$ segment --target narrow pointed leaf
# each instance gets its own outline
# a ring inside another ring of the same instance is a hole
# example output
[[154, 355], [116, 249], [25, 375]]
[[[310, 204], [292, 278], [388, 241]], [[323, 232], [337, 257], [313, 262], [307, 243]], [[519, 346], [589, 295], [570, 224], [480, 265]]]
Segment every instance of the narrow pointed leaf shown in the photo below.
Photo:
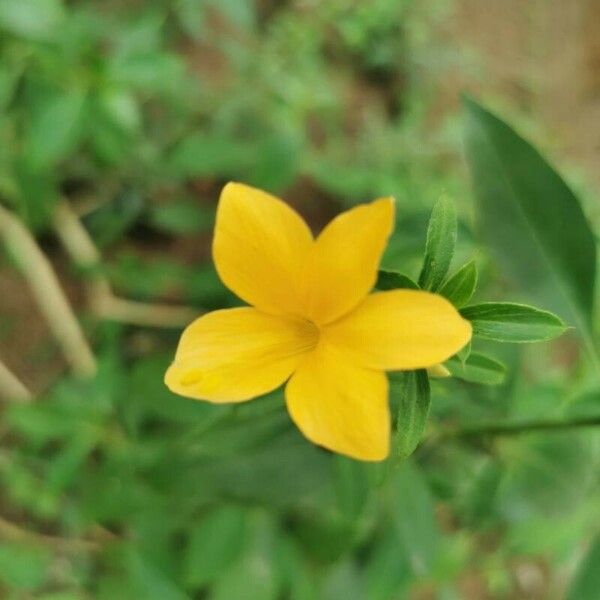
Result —
[[379, 270], [377, 281], [375, 286], [378, 290], [383, 291], [398, 289], [419, 289], [419, 285], [409, 277], [399, 272], [388, 270]]
[[596, 248], [593, 234], [577, 198], [561, 178], [538, 152], [501, 120], [467, 97], [464, 102], [466, 113], [466, 153], [474, 184], [480, 232], [498, 261], [520, 286], [539, 304], [558, 313], [570, 323], [578, 326], [587, 340], [591, 339], [594, 286], [596, 271]]
[[426, 422], [430, 403], [430, 389], [428, 376], [426, 370], [419, 370], [392, 374], [390, 378], [391, 392], [397, 402], [397, 416], [396, 433], [394, 437], [394, 456], [401, 460], [411, 455], [416, 448], [422, 436]]
[[504, 365], [491, 357], [478, 353], [471, 353], [467, 359], [463, 362], [457, 357], [451, 357], [445, 364], [453, 376], [472, 383], [476, 383], [486, 385], [498, 385], [504, 382], [506, 373], [506, 369]]
[[457, 307], [460, 308], [464, 306], [470, 301], [477, 286], [478, 275], [475, 261], [470, 261], [464, 265], [442, 285], [438, 293], [445, 297]]
[[515, 303], [495, 303], [491, 302], [469, 306], [459, 310], [463, 317], [471, 321], [473, 328], [473, 335], [497, 341], [517, 343], [546, 341], [562, 335], [567, 329], [561, 319], [552, 313], [529, 306]]
[[427, 290], [436, 291], [443, 281], [448, 271], [454, 252], [457, 235], [457, 220], [455, 208], [453, 202], [448, 198], [443, 197], [434, 205], [428, 228], [424, 262], [419, 279], [420, 287]]

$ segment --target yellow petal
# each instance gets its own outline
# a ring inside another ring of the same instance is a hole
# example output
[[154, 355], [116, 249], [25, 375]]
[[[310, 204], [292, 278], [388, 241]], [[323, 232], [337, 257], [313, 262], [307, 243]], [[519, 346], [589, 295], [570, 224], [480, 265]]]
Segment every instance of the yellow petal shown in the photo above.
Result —
[[312, 234], [306, 224], [296, 212], [277, 198], [257, 189], [237, 183], [229, 183], [223, 189], [218, 206], [213, 247], [213, 255], [216, 268], [224, 284], [245, 301], [266, 312], [273, 314], [299, 313], [299, 282], [303, 267], [313, 242]]
[[301, 320], [264, 314], [249, 306], [211, 312], [196, 320], [185, 329], [181, 338], [174, 362], [165, 374], [165, 383], [173, 392], [187, 397], [215, 402], [239, 402], [264, 394], [280, 386], [291, 374], [301, 360], [304, 353], [315, 347], [318, 337], [316, 326]]
[[361, 205], [339, 215], [327, 225], [315, 242], [306, 268], [304, 283], [305, 288], [304, 295], [305, 314], [316, 323], [323, 324], [331, 322], [348, 312], [359, 304], [374, 286], [381, 257], [393, 227], [394, 215], [394, 202], [392, 198], [384, 198], [365, 205]]
[[471, 338], [472, 331], [470, 323], [461, 317], [451, 303], [441, 296], [427, 292], [412, 290], [394, 290], [371, 294], [356, 310], [326, 328], [322, 333], [322, 339], [347, 353], [355, 362], [369, 368], [389, 370], [408, 370], [430, 367], [444, 361], [461, 349]]
[[390, 419], [388, 401], [388, 383], [385, 373], [355, 366], [333, 351], [320, 347], [316, 351], [308, 354], [288, 383], [285, 391], [288, 410], [293, 421], [309, 440], [328, 449], [360, 460], [373, 461], [383, 460], [389, 454], [390, 436]]

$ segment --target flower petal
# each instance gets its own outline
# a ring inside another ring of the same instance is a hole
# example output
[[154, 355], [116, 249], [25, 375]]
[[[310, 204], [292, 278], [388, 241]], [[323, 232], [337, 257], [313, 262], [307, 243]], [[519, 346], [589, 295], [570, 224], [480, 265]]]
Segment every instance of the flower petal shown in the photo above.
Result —
[[314, 348], [318, 339], [318, 332], [315, 326], [306, 321], [264, 314], [251, 307], [244, 307], [211, 312], [197, 319], [186, 328], [181, 338], [174, 362], [165, 374], [165, 383], [173, 392], [187, 397], [215, 402], [235, 402], [247, 400], [271, 391], [281, 385], [291, 374], [301, 360], [304, 353]]
[[306, 437], [313, 442], [331, 450], [361, 460], [376, 461], [385, 459], [389, 453], [390, 437], [390, 419], [388, 401], [388, 383], [385, 373], [355, 366], [334, 351], [320, 346], [317, 350], [307, 355], [288, 383], [286, 389], [286, 402], [291, 418]]
[[451, 303], [441, 296], [423, 291], [403, 289], [372, 294], [354, 311], [321, 332], [323, 341], [341, 349], [358, 364], [368, 368], [390, 370], [409, 370], [430, 367], [444, 361], [457, 352], [471, 340], [472, 331], [471, 324], [461, 317]]
[[213, 247], [213, 255], [216, 268], [224, 284], [245, 301], [270, 314], [299, 313], [299, 281], [306, 258], [313, 243], [312, 235], [307, 225], [297, 213], [282, 201], [260, 190], [237, 183], [229, 183], [223, 189], [218, 206]]
[[361, 205], [339, 215], [328, 224], [318, 237], [314, 245], [306, 268], [304, 282], [304, 304], [307, 317], [320, 324], [326, 324], [340, 317], [358, 305], [375, 285], [380, 260], [393, 227], [394, 215], [394, 198], [383, 198], [369, 204]]

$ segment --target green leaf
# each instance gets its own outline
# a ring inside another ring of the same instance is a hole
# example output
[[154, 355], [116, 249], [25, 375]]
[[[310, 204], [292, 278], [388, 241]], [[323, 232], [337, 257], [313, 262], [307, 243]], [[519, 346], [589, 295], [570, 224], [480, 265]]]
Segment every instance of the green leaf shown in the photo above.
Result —
[[549, 312], [525, 305], [513, 303], [495, 303], [491, 302], [469, 306], [460, 310], [461, 315], [472, 322], [474, 335], [496, 341], [517, 343], [547, 341], [560, 336], [565, 332], [567, 328], [560, 318]]
[[115, 88], [111, 86], [92, 96], [89, 103], [87, 124], [92, 148], [101, 160], [108, 163], [116, 164], [124, 160], [130, 154], [135, 153], [137, 139], [141, 130], [142, 118], [139, 105], [135, 97], [126, 88]]
[[225, 573], [233, 562], [238, 558], [242, 550], [245, 531], [245, 512], [238, 508], [225, 506], [217, 509], [205, 517], [190, 533], [190, 540], [183, 564], [183, 575], [186, 587], [199, 588], [215, 580]]
[[469, 98], [464, 101], [466, 112], [466, 149], [478, 206], [478, 218], [481, 232], [498, 261], [515, 280], [539, 303], [563, 316], [567, 321], [580, 327], [584, 335], [591, 336], [595, 278], [596, 274], [596, 247], [593, 234], [577, 198], [561, 178], [535, 149], [502, 121]]
[[596, 536], [587, 554], [584, 558], [576, 572], [567, 597], [568, 600], [596, 600], [600, 586], [600, 536]]
[[167, 167], [176, 177], [228, 176], [239, 171], [240, 165], [246, 165], [248, 161], [246, 148], [232, 139], [216, 135], [192, 133], [176, 145], [167, 159]]
[[35, 169], [46, 169], [52, 167], [74, 149], [82, 134], [82, 127], [86, 96], [85, 90], [77, 88], [67, 90], [56, 91], [36, 101], [31, 108], [31, 119], [27, 132], [25, 146], [25, 156], [30, 166]]
[[64, 14], [62, 0], [1, 0], [0, 5], [0, 30], [5, 30], [15, 35], [35, 40], [47, 40], [60, 32], [60, 27]]
[[460, 308], [464, 306], [470, 301], [477, 286], [478, 275], [475, 261], [472, 260], [461, 267], [454, 275], [447, 279], [440, 289], [439, 294], [445, 297], [457, 307]]
[[[160, 93], [170, 93], [185, 81], [185, 69], [182, 59], [174, 53], [149, 51], [129, 54], [125, 53], [117, 54], [107, 67], [109, 76], [116, 84], [127, 88], [131, 87], [143, 92]], [[194, 80], [188, 80], [188, 85], [194, 85]]]
[[135, 96], [125, 89], [114, 88], [108, 88], [103, 90], [99, 93], [97, 98], [99, 106], [109, 120], [116, 126], [127, 132], [135, 132], [140, 129], [142, 122], [142, 117], [139, 104]]
[[450, 371], [453, 376], [469, 382], [487, 385], [498, 385], [503, 383], [506, 373], [506, 369], [503, 364], [488, 356], [478, 353], [471, 353], [463, 363], [459, 357], [453, 357], [444, 364]]
[[18, 205], [20, 214], [26, 221], [30, 228], [37, 230], [47, 225], [52, 216], [55, 204], [59, 196], [59, 191], [53, 170], [39, 171], [33, 168], [25, 159], [18, 161], [15, 167], [16, 181], [18, 185]]
[[419, 285], [409, 277], [401, 273], [390, 270], [379, 270], [376, 285], [377, 289], [382, 291], [398, 289], [419, 289]]
[[457, 235], [457, 219], [454, 204], [449, 198], [443, 197], [434, 205], [428, 228], [424, 262], [419, 279], [420, 287], [427, 290], [436, 291], [439, 287], [447, 274], [454, 252]]
[[427, 418], [430, 402], [430, 387], [426, 370], [419, 370], [393, 374], [390, 376], [391, 396], [397, 401], [397, 428], [394, 440], [395, 451], [394, 456], [401, 460], [411, 455], [416, 448], [421, 438]]

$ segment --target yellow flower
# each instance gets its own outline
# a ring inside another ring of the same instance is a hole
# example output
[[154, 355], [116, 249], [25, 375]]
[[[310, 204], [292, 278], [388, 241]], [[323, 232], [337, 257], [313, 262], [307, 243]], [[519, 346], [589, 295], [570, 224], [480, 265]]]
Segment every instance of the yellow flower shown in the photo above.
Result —
[[315, 240], [303, 219], [284, 202], [262, 191], [237, 183], [229, 183], [223, 188], [218, 207], [212, 253], [218, 273], [225, 285], [251, 306], [214, 311], [197, 319], [184, 330], [173, 362], [166, 373], [165, 382], [172, 391], [183, 396], [218, 403], [246, 401], [272, 391], [287, 381], [285, 396], [290, 417], [309, 440], [331, 450], [360, 460], [382, 460], [389, 454], [390, 434], [387, 370], [410, 370], [438, 365], [461, 349], [471, 339], [471, 327], [445, 298], [424, 291], [400, 290], [370, 293], [376, 281], [378, 266], [394, 222], [394, 200], [388, 197], [348, 210], [332, 220]]

